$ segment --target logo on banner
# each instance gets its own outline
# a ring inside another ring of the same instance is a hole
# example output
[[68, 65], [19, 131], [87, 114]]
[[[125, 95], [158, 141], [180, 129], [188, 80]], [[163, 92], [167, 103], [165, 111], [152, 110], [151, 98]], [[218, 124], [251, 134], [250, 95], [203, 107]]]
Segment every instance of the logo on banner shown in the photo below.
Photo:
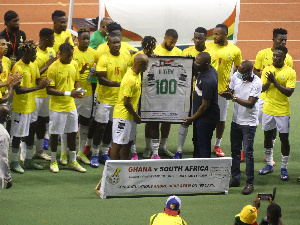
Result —
[[113, 184], [117, 184], [118, 183], [120, 178], [118, 174], [121, 172], [121, 168], [116, 168], [116, 170], [114, 174], [112, 175], [111, 176], [109, 180], [109, 182]]

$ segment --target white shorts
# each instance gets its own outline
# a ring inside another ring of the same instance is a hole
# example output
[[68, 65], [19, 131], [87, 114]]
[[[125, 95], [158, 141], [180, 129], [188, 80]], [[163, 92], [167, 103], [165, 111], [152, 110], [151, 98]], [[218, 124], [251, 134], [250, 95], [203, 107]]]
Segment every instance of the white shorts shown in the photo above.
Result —
[[78, 118], [77, 111], [75, 108], [75, 110], [68, 112], [57, 112], [50, 110], [49, 111], [49, 115], [50, 119], [49, 124], [49, 133], [52, 134], [56, 134], [73, 133], [78, 131]]
[[258, 113], [258, 117], [259, 123], [262, 123], [262, 117], [263, 111], [262, 113], [264, 102], [266, 101], [263, 99], [258, 99], [257, 103], [258, 101], [258, 111], [259, 109]]
[[98, 101], [96, 104], [95, 110], [93, 115], [96, 122], [103, 123], [108, 123], [108, 121], [112, 121], [113, 112], [114, 108], [114, 105], [111, 105], [104, 103]]
[[266, 131], [272, 130], [276, 128], [279, 133], [289, 133], [290, 129], [290, 115], [286, 116], [274, 116], [263, 113], [262, 114], [262, 128], [265, 132]]
[[94, 95], [94, 101], [93, 99], [94, 103], [98, 103], [97, 102], [98, 93], [95, 92]]
[[93, 101], [93, 96], [91, 95], [89, 96], [78, 99], [75, 99], [75, 102], [78, 115], [80, 115], [84, 117], [89, 118], [91, 117]]
[[117, 144], [122, 144], [120, 145], [128, 144], [130, 140], [131, 141], [135, 140], [137, 124], [132, 120], [121, 119], [119, 118], [114, 118], [113, 121], [113, 130], [112, 128], [113, 134], [113, 142]]
[[35, 97], [36, 106], [37, 116], [44, 117], [49, 117], [49, 104], [50, 96], [46, 96], [48, 97]]
[[12, 112], [11, 119], [12, 122], [11, 125], [10, 135], [12, 136], [19, 137], [27, 137], [29, 134], [29, 130], [31, 121], [32, 113], [27, 114], [23, 114], [15, 112]]
[[218, 96], [218, 103], [220, 110], [220, 121], [226, 121], [227, 113], [229, 102], [229, 100], [227, 100], [219, 95]]

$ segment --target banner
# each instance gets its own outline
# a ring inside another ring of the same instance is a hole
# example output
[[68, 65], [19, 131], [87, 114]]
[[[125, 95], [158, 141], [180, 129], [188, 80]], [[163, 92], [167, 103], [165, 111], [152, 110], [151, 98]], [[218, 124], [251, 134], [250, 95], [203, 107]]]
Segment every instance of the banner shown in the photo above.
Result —
[[153, 58], [149, 57], [149, 67], [142, 75], [142, 83], [141, 100], [139, 106], [139, 112], [142, 122], [163, 122], [182, 123], [184, 119], [188, 117], [190, 112], [191, 106], [192, 82], [192, 76], [193, 58], [187, 57], [155, 57]]
[[144, 195], [159, 194], [163, 195], [170, 194], [196, 193], [213, 192], [221, 192], [228, 193], [231, 170], [231, 163], [232, 159], [229, 157], [225, 157], [221, 158], [197, 159], [186, 159], [176, 160], [172, 159], [150, 160], [110, 160], [106, 162], [103, 172], [100, 190], [100, 198], [106, 198], [110, 196], [135, 195]]

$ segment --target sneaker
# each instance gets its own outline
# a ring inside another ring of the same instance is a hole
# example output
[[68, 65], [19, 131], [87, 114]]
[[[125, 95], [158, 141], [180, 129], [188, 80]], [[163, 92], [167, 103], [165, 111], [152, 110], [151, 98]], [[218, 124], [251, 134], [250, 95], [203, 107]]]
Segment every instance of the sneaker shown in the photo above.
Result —
[[182, 159], [182, 153], [178, 152], [176, 152], [173, 158], [174, 159]]
[[240, 181], [233, 180], [231, 179], [229, 183], [229, 187], [240, 187]]
[[142, 155], [144, 159], [148, 159], [152, 156], [151, 155], [152, 150], [147, 148], [146, 148], [143, 154]]
[[24, 161], [26, 157], [26, 149], [25, 148], [21, 148], [20, 157], [20, 161], [23, 162], [24, 162]]
[[68, 169], [69, 168], [76, 171], [82, 172], [86, 172], [86, 169], [81, 166], [77, 161], [70, 161], [68, 165]]
[[60, 163], [63, 165], [67, 165], [68, 164], [67, 153], [61, 153], [60, 159]]
[[[273, 166], [275, 166], [275, 161], [273, 159]], [[266, 161], [266, 156], [264, 159], [265, 163]]]
[[109, 154], [102, 154], [99, 159], [99, 162], [105, 164], [105, 163], [107, 160], [111, 160], [108, 155]]
[[91, 156], [91, 158], [90, 165], [95, 168], [98, 168], [99, 167], [98, 156]]
[[254, 189], [253, 185], [247, 184], [245, 188], [243, 189], [242, 194], [245, 195], [251, 195], [249, 194], [253, 193]]
[[50, 170], [55, 173], [58, 173], [59, 171], [59, 169], [57, 161], [51, 161], [50, 164]]
[[91, 162], [90, 161], [83, 152], [78, 152], [77, 156], [77, 160], [78, 159], [84, 163], [88, 165], [90, 165]]
[[138, 160], [138, 155], [136, 154], [132, 154], [131, 159], [132, 160]]
[[42, 169], [44, 169], [43, 166], [40, 165], [34, 162], [33, 159], [25, 159], [24, 163], [24, 167], [28, 169], [44, 170]]
[[241, 157], [240, 162], [244, 162], [245, 156], [244, 155], [244, 151], [241, 152]]
[[152, 154], [151, 159], [161, 159], [159, 155], [153, 156]]
[[10, 165], [11, 170], [12, 170], [18, 173], [23, 174], [24, 173], [24, 169], [20, 166], [19, 162], [12, 161]]
[[34, 158], [39, 159], [43, 159], [47, 161], [51, 161], [51, 156], [50, 156], [46, 153], [44, 151], [40, 153], [37, 152], [34, 154]]
[[91, 147], [92, 146], [85, 145], [84, 149], [84, 153], [87, 157], [88, 156], [91, 154], [91, 149], [90, 151]]
[[159, 155], [163, 155], [169, 157], [169, 158], [173, 158], [175, 155], [175, 154], [166, 149], [159, 149]]
[[258, 171], [260, 175], [265, 175], [265, 174], [273, 172], [273, 167], [274, 166], [268, 165], [262, 169]]
[[281, 168], [281, 180], [285, 181], [289, 180], [289, 176], [286, 168]]
[[43, 144], [43, 148], [44, 150], [48, 150], [49, 146], [49, 144], [50, 140], [45, 138]]
[[216, 146], [213, 148], [213, 152], [219, 157], [224, 157], [225, 155], [225, 153], [221, 150], [220, 146]]

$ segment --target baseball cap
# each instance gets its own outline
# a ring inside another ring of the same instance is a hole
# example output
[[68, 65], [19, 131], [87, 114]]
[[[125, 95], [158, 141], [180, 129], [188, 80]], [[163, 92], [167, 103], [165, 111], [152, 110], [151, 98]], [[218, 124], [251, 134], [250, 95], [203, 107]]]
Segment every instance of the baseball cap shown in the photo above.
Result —
[[177, 216], [179, 211], [181, 207], [181, 202], [180, 198], [174, 195], [170, 196], [167, 200], [165, 208], [165, 213], [173, 216]]
[[235, 222], [239, 225], [254, 225], [258, 223], [256, 221], [257, 215], [258, 210], [254, 207], [250, 205], [246, 205], [239, 214], [235, 216]]

